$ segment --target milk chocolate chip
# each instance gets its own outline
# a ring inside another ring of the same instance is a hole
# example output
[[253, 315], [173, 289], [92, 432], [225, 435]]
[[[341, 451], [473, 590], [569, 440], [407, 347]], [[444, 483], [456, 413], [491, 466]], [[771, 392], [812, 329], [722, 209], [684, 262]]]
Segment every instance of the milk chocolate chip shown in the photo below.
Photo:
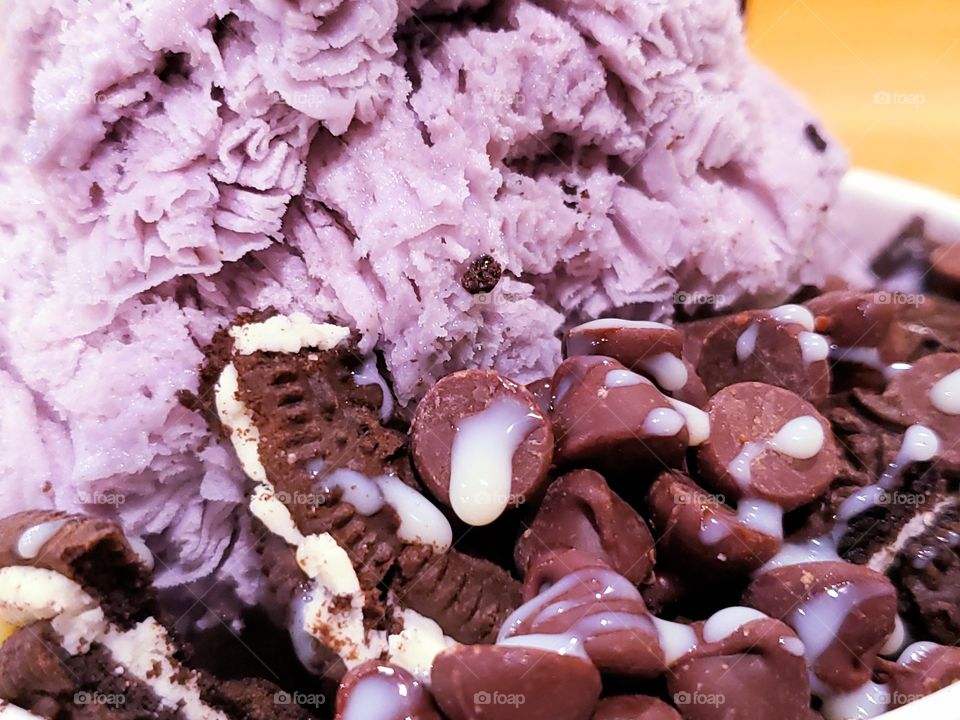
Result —
[[845, 290], [840, 290], [825, 293], [808, 301], [806, 305], [815, 316], [815, 331], [827, 336], [833, 343], [842, 348], [863, 347], [879, 347], [884, 341], [896, 314], [896, 305], [889, 301], [889, 293], [862, 293]]
[[785, 306], [767, 311], [744, 312], [728, 317], [705, 337], [697, 369], [709, 393], [715, 393], [723, 388], [740, 382], [753, 381], [783, 387], [813, 402], [820, 402], [826, 398], [830, 390], [829, 366], [827, 361], [829, 346], [825, 338], [815, 332], [811, 312], [799, 306]]
[[898, 707], [938, 691], [960, 680], [960, 648], [953, 646], [945, 646], [930, 642], [917, 642], [905, 648], [896, 662], [879, 661], [880, 673], [888, 678], [892, 689], [891, 698], [893, 707]]
[[839, 561], [825, 561], [778, 567], [758, 575], [745, 592], [743, 598], [745, 604], [783, 621], [792, 627], [803, 641], [812, 671], [823, 684], [835, 691], [851, 691], [869, 680], [876, 664], [878, 651], [893, 631], [897, 612], [897, 591], [886, 577], [866, 567]]
[[336, 698], [336, 711], [335, 720], [349, 720], [353, 718], [370, 718], [375, 717], [379, 720], [442, 720], [430, 694], [412, 674], [402, 668], [377, 661], [369, 661], [350, 670], [341, 681]]
[[809, 686], [806, 666], [798, 639], [791, 629], [781, 622], [767, 618], [754, 619], [742, 608], [730, 608], [715, 615], [706, 622], [694, 624], [694, 628], [701, 642], [675, 664], [667, 676], [671, 699], [686, 720], [716, 720], [720, 718], [736, 718], [740, 720], [807, 720], [809, 711]]
[[682, 337], [676, 329], [661, 323], [612, 319], [601, 319], [578, 326], [567, 332], [565, 349], [567, 357], [583, 355], [597, 355], [611, 357], [632, 371], [647, 375], [666, 391], [677, 391], [686, 384], [687, 372], [681, 360], [683, 342]]
[[548, 550], [576, 549], [601, 560], [636, 584], [646, 582], [652, 574], [654, 561], [654, 541], [644, 521], [633, 508], [612, 491], [602, 476], [590, 470], [577, 470], [566, 474], [551, 484], [534, 519], [518, 540], [515, 551], [515, 561], [521, 573], [525, 573], [531, 562], [539, 555]]
[[592, 720], [682, 720], [681, 715], [672, 707], [658, 698], [640, 695], [609, 697], [600, 701], [594, 713]]
[[676, 471], [662, 474], [650, 489], [648, 496], [650, 519], [658, 538], [658, 551], [671, 568], [690, 573], [717, 572], [747, 573], [763, 565], [778, 551], [782, 544], [781, 514], [778, 508], [758, 507], [756, 503], [744, 502], [740, 514], [698, 486], [685, 476]]
[[748, 382], [725, 387], [710, 399], [707, 410], [710, 417], [711, 433], [709, 440], [700, 447], [697, 456], [698, 468], [705, 481], [731, 499], [755, 498], [777, 504], [785, 510], [792, 510], [815, 499], [828, 487], [838, 472], [839, 455], [828, 421], [809, 403], [786, 389], [757, 382]]
[[[960, 353], [938, 353], [918, 359], [909, 369], [899, 373], [891, 380], [881, 399], [889, 408], [884, 414], [885, 418], [904, 427], [915, 424], [921, 424], [931, 429], [943, 440], [941, 462], [953, 470], [960, 469], [960, 449], [952, 439], [960, 435]], [[881, 407], [872, 404], [871, 409], [883, 411]]]
[[535, 648], [488, 645], [455, 646], [438, 655], [434, 662], [431, 674], [431, 687], [443, 713], [452, 720], [589, 720], [597, 703], [601, 688], [599, 672], [589, 661], [575, 655], [566, 655]]
[[583, 563], [584, 556], [576, 551], [554, 554], [538, 564], [532, 574], [534, 583], [525, 584], [528, 592], [538, 585], [541, 590], [506, 619], [500, 632], [499, 642], [525, 644], [527, 635], [533, 638], [552, 637], [561, 642], [570, 642], [573, 648], [581, 647], [600, 671], [626, 676], [653, 678], [665, 670], [665, 663], [656, 628], [638, 590], [625, 578], [599, 562], [591, 561]]
[[499, 517], [508, 506], [537, 499], [542, 495], [553, 456], [553, 431], [536, 398], [525, 388], [492, 371], [467, 370], [444, 377], [432, 388], [418, 405], [411, 430], [413, 459], [420, 476], [432, 494], [468, 524], [484, 526]]
[[562, 465], [585, 465], [617, 477], [640, 470], [648, 464], [657, 469], [679, 465], [691, 440], [684, 415], [648, 380], [609, 358], [594, 356], [572, 358], [562, 363], [554, 377], [553, 419], [557, 437], [557, 462]]

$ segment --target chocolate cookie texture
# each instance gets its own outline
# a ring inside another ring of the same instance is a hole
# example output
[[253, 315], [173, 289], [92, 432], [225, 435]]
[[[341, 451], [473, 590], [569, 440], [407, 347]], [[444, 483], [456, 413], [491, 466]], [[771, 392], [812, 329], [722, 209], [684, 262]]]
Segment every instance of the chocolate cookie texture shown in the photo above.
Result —
[[[262, 719], [278, 717], [300, 720], [309, 716], [297, 707], [281, 714], [273, 707], [274, 685], [247, 683], [243, 689], [225, 687], [212, 694], [210, 678], [181, 664], [182, 650], [155, 615], [154, 592], [150, 583], [151, 558], [145, 549], [132, 546], [114, 524], [98, 519], [44, 511], [22, 513], [0, 520], [0, 622], [5, 630], [0, 637], [0, 698], [4, 716], [14, 717], [194, 720]], [[236, 703], [243, 694], [244, 709]]]
[[[268, 572], [273, 592], [303, 664], [316, 672], [337, 674], [368, 661], [388, 660], [421, 678], [428, 678], [433, 656], [454, 643], [451, 634], [472, 643], [495, 635], [497, 623], [519, 603], [519, 584], [502, 569], [451, 550], [452, 528], [443, 513], [419, 492], [412, 472], [407, 435], [385, 425], [384, 399], [390, 396], [387, 384], [370, 380], [370, 361], [358, 357], [345, 329], [276, 316], [232, 326], [216, 337], [210, 357], [219, 358], [220, 374], [215, 386], [218, 415], [248, 475], [256, 483], [250, 502], [251, 512], [268, 531], [287, 545], [285, 561], [276, 542], [262, 545], [276, 560]], [[431, 576], [436, 583], [420, 586], [413, 575]], [[552, 438], [546, 437], [547, 455], [552, 449]], [[291, 555], [298, 569], [291, 575]]]
[[535, 396], [526, 389], [492, 371], [473, 371], [455, 373], [444, 378], [431, 388], [418, 405], [411, 430], [413, 460], [421, 478], [436, 498], [454, 511], [461, 520], [472, 525], [486, 525], [497, 519], [507, 508], [541, 497], [553, 456], [554, 437], [551, 424], [543, 413]]

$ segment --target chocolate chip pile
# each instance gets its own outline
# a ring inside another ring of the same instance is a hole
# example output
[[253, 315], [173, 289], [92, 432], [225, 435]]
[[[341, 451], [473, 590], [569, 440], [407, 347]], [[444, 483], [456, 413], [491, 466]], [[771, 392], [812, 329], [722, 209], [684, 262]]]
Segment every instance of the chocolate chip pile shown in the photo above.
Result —
[[677, 324], [602, 318], [570, 329], [565, 338], [565, 359], [552, 376], [524, 386], [491, 370], [464, 370], [439, 380], [407, 418], [395, 406], [375, 357], [363, 357], [346, 329], [263, 312], [240, 318], [215, 338], [203, 373], [218, 419], [255, 486], [249, 506], [264, 535], [261, 548], [273, 616], [289, 630], [301, 662], [317, 674], [338, 679], [337, 718], [634, 718], [846, 720], [896, 707], [960, 680], [960, 505], [958, 501], [960, 406], [960, 307], [942, 297], [834, 290], [799, 303]]
[[960, 681], [960, 448], [960, 305], [942, 297], [834, 290], [798, 303], [677, 324], [601, 318], [568, 330], [563, 361], [552, 376], [523, 386], [491, 370], [465, 370], [441, 379], [410, 411], [397, 407], [376, 356], [363, 355], [349, 329], [267, 310], [243, 315], [214, 337], [201, 375], [211, 425], [231, 444], [252, 486], [248, 502], [266, 580], [262, 608], [289, 637], [289, 651], [317, 682], [337, 685], [335, 701], [299, 708], [296, 697], [258, 679], [221, 680], [182, 664], [183, 649], [165, 624], [150, 583], [150, 552], [102, 520], [43, 511], [0, 520], [0, 716], [59, 718], [298, 718], [333, 712], [338, 720], [634, 719], [842, 720], [878, 715]]

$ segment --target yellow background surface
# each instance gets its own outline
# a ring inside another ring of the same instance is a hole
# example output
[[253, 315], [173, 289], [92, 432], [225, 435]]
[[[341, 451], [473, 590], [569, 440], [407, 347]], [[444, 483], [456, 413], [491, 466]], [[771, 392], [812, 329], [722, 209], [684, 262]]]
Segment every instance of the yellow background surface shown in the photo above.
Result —
[[755, 55], [801, 92], [823, 119], [825, 125], [846, 144], [853, 163], [920, 181], [960, 195], [960, 0], [748, 0], [748, 38]]

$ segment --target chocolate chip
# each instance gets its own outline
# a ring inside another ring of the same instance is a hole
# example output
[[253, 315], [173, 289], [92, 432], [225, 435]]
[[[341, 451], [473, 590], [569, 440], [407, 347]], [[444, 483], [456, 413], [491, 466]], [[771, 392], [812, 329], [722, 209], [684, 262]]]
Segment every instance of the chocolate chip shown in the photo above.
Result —
[[536, 399], [539, 407], [544, 416], [548, 417], [551, 411], [552, 397], [552, 377], [546, 377], [527, 384], [526, 387]]
[[863, 347], [879, 347], [884, 341], [896, 314], [896, 305], [888, 301], [890, 294], [880, 293], [863, 293], [841, 290], [822, 294], [805, 304], [816, 317], [816, 331], [829, 337], [831, 341], [842, 348]]
[[752, 311], [729, 316], [716, 326], [704, 339], [697, 369], [709, 393], [715, 393], [724, 387], [740, 382], [753, 381], [783, 387], [813, 402], [823, 401], [830, 392], [829, 365], [826, 358], [827, 343], [808, 327], [795, 322], [786, 322], [775, 317], [768, 311]]
[[759, 575], [745, 591], [743, 598], [745, 604], [783, 621], [795, 629], [806, 646], [812, 671], [827, 687], [838, 691], [851, 691], [870, 679], [880, 648], [893, 631], [897, 608], [896, 590], [886, 577], [866, 567], [843, 562], [825, 561], [778, 567]]
[[603, 319], [586, 323], [573, 328], [566, 334], [565, 349], [567, 357], [586, 355], [599, 355], [611, 357], [635, 372], [645, 373], [665, 354], [680, 359], [684, 340], [676, 329], [659, 323], [613, 319]]
[[763, 565], [778, 551], [782, 544], [779, 533], [762, 532], [749, 527], [739, 518], [734, 510], [678, 472], [665, 473], [651, 486], [648, 496], [649, 515], [658, 540], [657, 548], [668, 566], [687, 575], [701, 573], [747, 573]]
[[786, 510], [792, 510], [815, 499], [828, 487], [838, 472], [839, 455], [829, 424], [812, 405], [788, 390], [756, 381], [728, 386], [712, 397], [706, 409], [710, 417], [711, 433], [709, 440], [700, 447], [697, 454], [697, 466], [704, 480], [731, 500], [757, 498], [773, 503]]
[[625, 696], [610, 697], [602, 699], [596, 708], [592, 720], [682, 720], [681, 715], [672, 707], [658, 698], [640, 695], [623, 695]]
[[[468, 524], [485, 525], [499, 517], [508, 506], [514, 506], [541, 498], [553, 456], [554, 437], [551, 423], [544, 415], [535, 397], [525, 388], [492, 371], [469, 370], [448, 375], [431, 388], [416, 409], [411, 431], [413, 460], [422, 480], [433, 495]], [[480, 474], [472, 472], [477, 462], [485, 462], [488, 457], [491, 464], [484, 466]], [[502, 470], [503, 477], [493, 477]]]
[[906, 648], [897, 662], [879, 661], [879, 673], [886, 677], [892, 687], [891, 698], [891, 706], [895, 708], [924, 697], [960, 681], [960, 647], [937, 645], [933, 643], [919, 643]]
[[716, 720], [720, 718], [736, 718], [740, 720], [807, 720], [809, 709], [809, 687], [806, 664], [802, 656], [796, 652], [797, 638], [786, 624], [771, 619], [756, 619], [748, 622], [731, 631], [726, 627], [735, 623], [720, 622], [720, 629], [710, 631], [722, 633], [718, 640], [706, 642], [704, 636], [709, 623], [695, 623], [694, 628], [701, 642], [673, 666], [667, 676], [671, 698], [686, 720]]
[[379, 720], [442, 720], [429, 692], [414, 676], [402, 668], [377, 661], [369, 661], [350, 670], [340, 683], [336, 698], [336, 720], [359, 717], [369, 717], [372, 711]]
[[464, 273], [461, 279], [461, 285], [470, 294], [488, 293], [492, 291], [500, 281], [502, 274], [502, 267], [498, 261], [489, 254], [483, 254], [474, 259]]
[[804, 129], [804, 133], [807, 139], [818, 153], [824, 153], [828, 146], [827, 142], [821, 135], [815, 125], [811, 124], [807, 124]]
[[685, 419], [649, 380], [628, 370], [620, 362], [600, 356], [572, 357], [560, 365], [553, 379], [553, 419], [557, 437], [557, 462], [561, 465], [579, 465], [594, 468], [613, 478], [628, 474], [636, 477], [636, 468], [652, 464], [656, 470], [679, 465], [690, 441]]
[[[951, 439], [960, 435], [960, 407], [953, 409], [950, 402], [956, 403], [956, 391], [948, 386], [936, 385], [960, 369], [960, 353], [938, 353], [918, 359], [908, 370], [896, 374], [881, 398], [888, 409], [884, 418], [903, 427], [919, 423], [933, 430], [941, 440], [941, 451], [938, 461], [952, 469], [960, 469], [960, 449]], [[876, 410], [883, 411], [883, 405], [873, 405]]]
[[525, 594], [532, 597], [506, 620], [500, 636], [523, 644], [525, 636], [573, 637], [580, 643], [592, 662], [601, 672], [634, 677], [653, 678], [664, 672], [665, 664], [657, 630], [639, 592], [631, 582], [602, 563], [575, 550], [570, 550], [539, 557], [525, 588]]
[[443, 713], [452, 720], [589, 720], [596, 705], [601, 686], [599, 673], [589, 661], [573, 655], [563, 655], [550, 651], [532, 648], [489, 645], [456, 646], [438, 655], [434, 662], [431, 675], [431, 687]]
[[612, 491], [602, 476], [590, 470], [576, 470], [563, 476], [551, 484], [534, 519], [518, 540], [515, 552], [516, 563], [522, 574], [540, 554], [550, 550], [576, 549], [601, 560], [636, 584], [648, 581], [654, 566], [654, 542], [644, 521], [633, 508]]

